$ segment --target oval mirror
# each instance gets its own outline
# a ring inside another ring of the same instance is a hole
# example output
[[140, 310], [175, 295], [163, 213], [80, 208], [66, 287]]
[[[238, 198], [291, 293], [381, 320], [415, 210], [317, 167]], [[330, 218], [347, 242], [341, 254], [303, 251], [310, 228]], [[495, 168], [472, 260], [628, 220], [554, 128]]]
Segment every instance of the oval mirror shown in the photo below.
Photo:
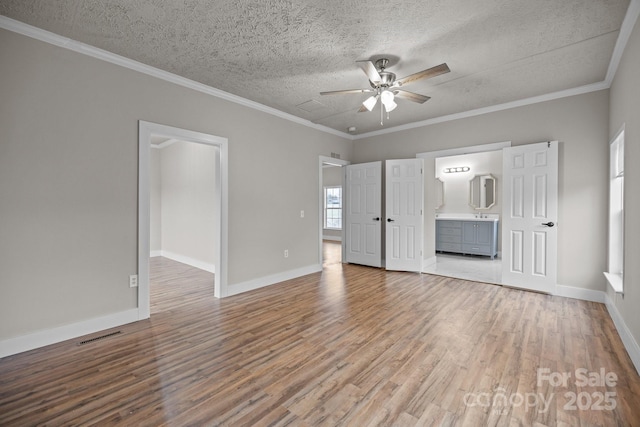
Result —
[[482, 175], [477, 175], [472, 179], [470, 181], [470, 192], [469, 205], [477, 210], [488, 209], [495, 205], [496, 197], [496, 179], [490, 174], [486, 174]]

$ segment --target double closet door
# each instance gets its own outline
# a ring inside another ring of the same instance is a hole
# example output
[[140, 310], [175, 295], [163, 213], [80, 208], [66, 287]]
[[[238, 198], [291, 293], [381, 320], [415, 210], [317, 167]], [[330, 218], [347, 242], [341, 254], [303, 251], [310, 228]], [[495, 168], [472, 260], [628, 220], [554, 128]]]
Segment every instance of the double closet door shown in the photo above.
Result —
[[423, 210], [424, 188], [423, 159], [385, 160], [384, 169], [384, 187], [383, 183], [383, 162], [377, 162], [349, 165], [345, 168], [345, 246], [347, 262], [375, 267], [384, 267], [388, 270], [411, 271], [421, 272], [422, 268], [423, 234]]

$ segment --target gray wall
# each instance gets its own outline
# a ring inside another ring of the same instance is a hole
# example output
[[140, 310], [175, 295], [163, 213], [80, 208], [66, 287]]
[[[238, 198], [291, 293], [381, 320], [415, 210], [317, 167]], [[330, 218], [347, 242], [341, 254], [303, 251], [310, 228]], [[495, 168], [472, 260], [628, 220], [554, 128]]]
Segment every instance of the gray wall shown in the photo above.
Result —
[[[229, 223], [228, 274], [229, 286], [273, 274], [318, 264], [318, 156], [338, 152], [343, 159], [351, 159], [353, 145], [350, 141], [105, 62], [0, 29], [0, 128], [3, 132], [0, 147], [0, 279], [0, 340], [137, 308], [137, 290], [128, 287], [128, 276], [137, 272], [138, 120], [144, 120], [229, 138]], [[281, 256], [284, 248], [290, 249], [288, 259]], [[308, 214], [300, 219], [299, 211], [304, 209]]]
[[[640, 178], [640, 125], [639, 115], [640, 111], [640, 24], [636, 23], [634, 30], [627, 45], [617, 72], [610, 90], [610, 106], [609, 141], [613, 138], [624, 123], [625, 127], [625, 161], [624, 180], [625, 226], [624, 297], [617, 295], [607, 285], [607, 292], [617, 308], [634, 338], [636, 343], [640, 343], [640, 265], [637, 260], [640, 249]], [[603, 140], [603, 150], [608, 150], [608, 144]]]
[[[217, 148], [209, 145], [177, 141], [163, 148], [151, 150], [150, 168], [151, 176], [151, 243], [159, 241], [158, 247], [151, 246], [151, 250], [159, 250], [211, 265], [215, 264], [215, 242], [220, 237], [216, 236], [215, 228], [217, 211], [215, 201], [216, 172], [215, 168]], [[157, 196], [161, 200], [155, 201], [155, 186], [160, 186]], [[154, 165], [154, 161], [158, 161], [160, 165]], [[160, 227], [153, 227], [158, 222]], [[152, 182], [158, 178], [159, 183]]]
[[[608, 181], [608, 148], [604, 142], [608, 140], [608, 90], [595, 92], [482, 115], [384, 135], [375, 136], [354, 141], [354, 163], [396, 158], [412, 158], [418, 153], [497, 142], [510, 141], [516, 145], [552, 140], [560, 140], [559, 157], [559, 201], [558, 284], [596, 290], [604, 290], [602, 271], [606, 264], [606, 237]], [[430, 244], [433, 240], [434, 229], [425, 227], [425, 257], [429, 259]], [[431, 174], [430, 166], [425, 164], [425, 174]]]

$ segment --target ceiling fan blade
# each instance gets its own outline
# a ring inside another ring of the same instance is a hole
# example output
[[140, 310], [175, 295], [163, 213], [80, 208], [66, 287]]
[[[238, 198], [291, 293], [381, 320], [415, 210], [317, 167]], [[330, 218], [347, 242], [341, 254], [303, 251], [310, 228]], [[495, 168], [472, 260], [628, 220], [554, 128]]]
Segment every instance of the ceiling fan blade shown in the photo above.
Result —
[[422, 104], [423, 103], [430, 99], [430, 97], [428, 96], [423, 95], [403, 90], [394, 90], [394, 94], [399, 98]]
[[444, 63], [433, 67], [410, 75], [395, 81], [399, 85], [404, 85], [421, 79], [430, 78], [443, 74], [450, 72], [450, 70], [446, 63]]
[[371, 110], [369, 110], [363, 105], [361, 105], [357, 112], [360, 113], [364, 112], [368, 112]]
[[325, 95], [344, 94], [350, 94], [365, 93], [374, 92], [374, 90], [372, 89], [353, 89], [349, 90], [344, 90], [330, 91], [320, 92], [320, 95]]
[[364, 72], [367, 76], [370, 81], [377, 84], [381, 82], [382, 79], [375, 66], [371, 61], [356, 61], [356, 63]]

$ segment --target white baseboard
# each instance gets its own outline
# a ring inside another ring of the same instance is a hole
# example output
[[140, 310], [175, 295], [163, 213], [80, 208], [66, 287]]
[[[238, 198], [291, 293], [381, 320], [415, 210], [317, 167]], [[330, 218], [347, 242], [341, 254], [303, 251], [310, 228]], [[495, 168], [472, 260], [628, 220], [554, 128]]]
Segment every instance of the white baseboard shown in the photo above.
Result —
[[323, 235], [322, 239], [325, 240], [333, 241], [337, 241], [341, 242], [342, 240], [341, 236], [327, 236]]
[[585, 289], [562, 285], [556, 285], [556, 290], [554, 295], [576, 299], [588, 301], [601, 303], [605, 303], [606, 294], [602, 291]]
[[312, 265], [267, 276], [227, 286], [227, 291], [225, 297], [235, 295], [264, 287], [306, 275], [322, 271], [322, 266], [319, 264]]
[[163, 250], [157, 251], [150, 251], [150, 257], [160, 256], [174, 260], [208, 272], [215, 273], [215, 264], [208, 263], [186, 256]]
[[75, 323], [44, 330], [0, 341], [0, 358], [31, 350], [100, 331], [134, 322], [139, 320], [138, 308], [128, 310]]
[[603, 291], [584, 289], [561, 285], [557, 285], [555, 295], [565, 297], [601, 303], [605, 304], [616, 329], [631, 360], [639, 375], [640, 375], [640, 346], [631, 333], [619, 312], [607, 293]]
[[631, 333], [614, 303], [607, 294], [603, 292], [607, 309], [612, 319], [625, 348], [630, 357], [635, 368], [640, 376], [640, 346]]

